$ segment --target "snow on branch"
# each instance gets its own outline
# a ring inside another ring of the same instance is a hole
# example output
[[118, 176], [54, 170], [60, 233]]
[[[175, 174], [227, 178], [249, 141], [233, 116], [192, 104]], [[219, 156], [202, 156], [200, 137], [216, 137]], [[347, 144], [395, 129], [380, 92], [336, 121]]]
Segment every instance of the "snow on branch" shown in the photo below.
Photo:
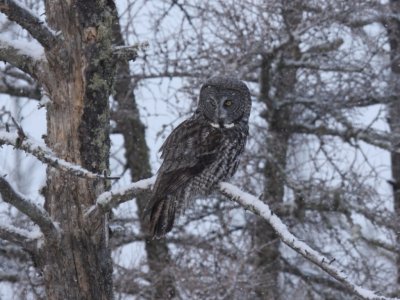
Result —
[[39, 100], [42, 98], [41, 92], [39, 87], [37, 85], [31, 86], [20, 86], [12, 84], [6, 82], [0, 75], [0, 79], [3, 79], [0, 83], [0, 93], [7, 94], [11, 96], [22, 97], [26, 97], [30, 99]]
[[[348, 291], [357, 295], [363, 299], [373, 300], [399, 300], [399, 298], [391, 298], [380, 296], [374, 292], [357, 285], [349, 279], [345, 272], [333, 265], [334, 259], [330, 259], [316, 251], [293, 235], [288, 229], [278, 216], [271, 211], [268, 205], [264, 203], [254, 196], [243, 191], [231, 184], [222, 181], [219, 186], [220, 192], [226, 196], [239, 204], [246, 209], [251, 211], [266, 220], [272, 227], [283, 242], [311, 262], [318, 266], [348, 289]], [[156, 175], [150, 178], [141, 180], [131, 184], [126, 187], [103, 193], [98, 198], [96, 204], [90, 207], [85, 213], [86, 217], [91, 217], [103, 214], [120, 204], [134, 198], [140, 192], [151, 188], [156, 179]]]
[[279, 217], [272, 212], [267, 204], [264, 203], [254, 196], [243, 191], [231, 184], [223, 182], [220, 185], [220, 191], [225, 195], [247, 209], [266, 220], [272, 227], [283, 242], [298, 253], [319, 267], [341, 283], [350, 291], [363, 299], [377, 299], [386, 300], [399, 298], [389, 298], [378, 295], [374, 292], [357, 285], [349, 279], [345, 272], [339, 269], [333, 265], [333, 260], [326, 257], [310, 247], [305, 243], [301, 241], [291, 233], [289, 231], [285, 224], [281, 221]]
[[124, 45], [120, 46], [114, 46], [113, 49], [113, 55], [115, 60], [120, 61], [133, 61], [137, 58], [139, 50], [140, 51], [144, 51], [148, 48], [149, 44], [148, 42], [144, 42], [142, 43], [138, 43], [133, 45], [127, 46]]
[[116, 61], [133, 61], [137, 58], [138, 54], [138, 49], [139, 51], [140, 46], [136, 45], [132, 46], [115, 46], [113, 49], [113, 55]]
[[29, 32], [44, 48], [49, 49], [56, 44], [57, 38], [52, 32], [32, 11], [25, 7], [20, 3], [16, 1], [12, 0], [0, 0], [0, 12], [4, 13], [7, 16], [9, 20], [14, 21]]
[[47, 212], [41, 207], [37, 205], [23, 195], [16, 191], [11, 185], [5, 178], [5, 174], [0, 177], [0, 195], [2, 196], [2, 200], [8, 203], [16, 208], [21, 212], [28, 216], [34, 223], [38, 225], [44, 235], [50, 239], [56, 240], [58, 235], [57, 233], [58, 231], [56, 226], [51, 219]]
[[28, 137], [19, 129], [19, 133], [10, 133], [4, 131], [0, 132], [0, 145], [4, 144], [13, 146], [18, 149], [22, 150], [36, 157], [38, 160], [55, 168], [81, 178], [96, 179], [96, 178], [103, 179], [118, 179], [118, 177], [110, 177], [105, 175], [94, 173], [82, 167], [59, 158], [45, 145], [36, 141], [34, 141]]
[[105, 213], [109, 211], [113, 208], [124, 202], [128, 201], [134, 198], [138, 193], [148, 189], [152, 187], [156, 180], [156, 176], [135, 182], [127, 186], [122, 188], [116, 189], [102, 193], [97, 199], [96, 204], [90, 207], [85, 214], [87, 217], [91, 217], [95, 215], [100, 215]]
[[44, 55], [43, 48], [40, 47], [40, 45], [33, 45], [32, 47], [32, 42], [26, 43], [19, 41], [11, 41], [7, 36], [0, 35], [0, 61], [5, 61], [16, 67], [35, 78], [40, 78], [41, 64], [44, 60]]
[[0, 223], [0, 239], [3, 239], [20, 246], [26, 249], [31, 249], [31, 243], [35, 241], [43, 235], [39, 234], [32, 233], [20, 228], [18, 228], [10, 224], [6, 224], [2, 219], [2, 223]]

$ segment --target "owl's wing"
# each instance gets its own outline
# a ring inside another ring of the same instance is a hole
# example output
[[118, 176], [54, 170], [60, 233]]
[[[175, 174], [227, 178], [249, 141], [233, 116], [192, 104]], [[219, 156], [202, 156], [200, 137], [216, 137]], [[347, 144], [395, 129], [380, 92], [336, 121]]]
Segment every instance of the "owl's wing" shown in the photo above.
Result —
[[219, 147], [222, 141], [222, 135], [220, 131], [202, 122], [199, 122], [194, 119], [189, 119], [177, 127], [170, 135], [161, 147], [163, 162], [159, 170], [152, 197], [148, 203], [146, 210], [149, 217], [149, 230], [152, 235], [159, 237], [163, 236], [172, 229], [175, 217], [175, 211], [183, 204], [178, 201], [184, 201], [179, 194], [188, 181], [201, 172], [216, 159]]
[[222, 135], [220, 131], [204, 123], [189, 119], [178, 126], [170, 135], [164, 143], [160, 150], [162, 153], [161, 157], [164, 161], [159, 171], [158, 178], [155, 188], [156, 193], [162, 193], [166, 195], [175, 191], [195, 175], [203, 171], [206, 166], [213, 162], [216, 157], [222, 139]]

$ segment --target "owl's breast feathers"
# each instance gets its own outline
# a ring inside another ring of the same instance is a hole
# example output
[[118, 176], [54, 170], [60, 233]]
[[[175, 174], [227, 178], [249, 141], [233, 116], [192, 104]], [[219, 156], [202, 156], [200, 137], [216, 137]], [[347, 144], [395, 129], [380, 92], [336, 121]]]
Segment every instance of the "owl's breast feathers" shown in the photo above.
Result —
[[[172, 229], [176, 209], [181, 206], [188, 191], [188, 185], [192, 186], [190, 192], [193, 190], [193, 185], [200, 185], [204, 188], [210, 189], [216, 180], [221, 180], [233, 175], [237, 168], [238, 162], [238, 158], [243, 151], [247, 136], [247, 128], [238, 128], [241, 126], [235, 126], [232, 128], [214, 128], [208, 122], [200, 121], [192, 117], [180, 124], [170, 135], [161, 147], [163, 162], [158, 172], [158, 176], [153, 191], [153, 196], [148, 205], [148, 211], [150, 215], [150, 230], [153, 235], [158, 236], [162, 236]], [[206, 178], [203, 173], [206, 169], [213, 173], [214, 179]], [[233, 149], [235, 153], [229, 154]]]
[[204, 122], [199, 122], [196, 120], [189, 119], [178, 126], [171, 134], [164, 143], [160, 150], [162, 152], [161, 157], [163, 161], [162, 165], [158, 173], [158, 179], [155, 186], [155, 193], [160, 192], [164, 194], [170, 194], [183, 185], [190, 179], [197, 174], [201, 173], [204, 169], [216, 159], [220, 146], [224, 139], [222, 131], [214, 128]]

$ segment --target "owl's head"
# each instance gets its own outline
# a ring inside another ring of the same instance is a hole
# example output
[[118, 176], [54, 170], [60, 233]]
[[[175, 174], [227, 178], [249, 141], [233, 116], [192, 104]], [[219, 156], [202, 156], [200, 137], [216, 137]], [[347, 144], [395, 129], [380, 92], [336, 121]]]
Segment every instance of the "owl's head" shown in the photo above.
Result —
[[229, 128], [233, 127], [237, 124], [243, 122], [247, 123], [250, 114], [251, 104], [251, 99], [249, 90], [245, 83], [237, 79], [230, 77], [213, 77], [206, 81], [202, 87], [200, 93], [198, 108], [197, 112], [202, 114], [210, 123], [213, 127]]

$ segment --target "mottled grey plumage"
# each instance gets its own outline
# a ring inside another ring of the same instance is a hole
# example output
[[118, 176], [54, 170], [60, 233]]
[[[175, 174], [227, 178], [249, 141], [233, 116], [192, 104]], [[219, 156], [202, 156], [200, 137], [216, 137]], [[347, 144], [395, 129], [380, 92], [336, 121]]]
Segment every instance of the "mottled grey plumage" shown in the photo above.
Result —
[[159, 237], [163, 236], [172, 229], [176, 213], [191, 199], [197, 196], [209, 194], [218, 182], [225, 180], [233, 176], [238, 166], [240, 156], [244, 149], [248, 133], [248, 122], [251, 106], [250, 92], [245, 84], [239, 80], [226, 77], [212, 77], [201, 87], [198, 108], [192, 117], [180, 124], [169, 136], [161, 147], [163, 162], [159, 170], [152, 197], [147, 206], [147, 210], [150, 218], [149, 223], [149, 228], [151, 235]]

